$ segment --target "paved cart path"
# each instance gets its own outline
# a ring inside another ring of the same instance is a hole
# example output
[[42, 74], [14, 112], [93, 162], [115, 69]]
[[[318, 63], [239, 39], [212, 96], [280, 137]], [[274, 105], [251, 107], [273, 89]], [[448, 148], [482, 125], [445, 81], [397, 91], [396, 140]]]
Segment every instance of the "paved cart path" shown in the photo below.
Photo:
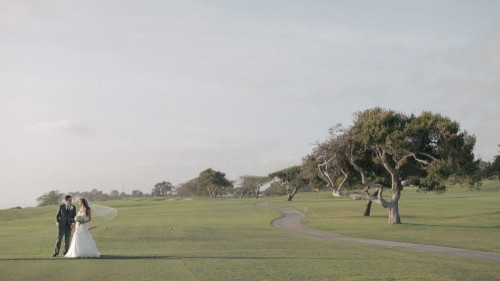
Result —
[[298, 211], [289, 208], [277, 207], [270, 207], [267, 202], [259, 202], [257, 206], [266, 208], [270, 208], [281, 213], [283, 216], [272, 221], [273, 226], [286, 232], [327, 239], [331, 239], [348, 242], [383, 246], [393, 248], [398, 248], [439, 253], [449, 255], [459, 256], [492, 261], [500, 262], [500, 253], [463, 249], [446, 247], [400, 242], [359, 238], [349, 237], [333, 233], [307, 227], [300, 223], [301, 219], [304, 218], [304, 214]]

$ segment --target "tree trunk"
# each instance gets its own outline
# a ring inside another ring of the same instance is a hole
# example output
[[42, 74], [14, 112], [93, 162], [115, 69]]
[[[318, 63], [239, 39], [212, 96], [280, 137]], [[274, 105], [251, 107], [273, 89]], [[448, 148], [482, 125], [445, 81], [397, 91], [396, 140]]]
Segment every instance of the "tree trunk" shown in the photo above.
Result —
[[388, 209], [389, 213], [389, 218], [388, 223], [391, 224], [401, 224], [401, 221], [399, 211], [399, 205], [398, 207], [400, 196], [401, 198], [401, 183], [399, 177], [399, 173], [395, 173], [392, 177], [392, 192], [391, 203]]
[[[370, 200], [368, 200], [366, 205], [365, 210], [363, 215], [366, 216], [370, 216], [372, 201]], [[371, 195], [374, 197], [378, 196], [379, 191], [377, 190]]]
[[294, 188], [293, 190], [294, 191], [288, 194], [288, 199], [286, 200], [291, 201], [292, 201], [293, 198], [297, 192], [298, 188]]
[[389, 219], [388, 223], [391, 224], [401, 224], [401, 220], [400, 218], [398, 204], [397, 202], [393, 202], [391, 207], [389, 209]]
[[255, 198], [258, 199], [259, 197], [260, 188], [257, 188], [256, 190], [256, 194]]
[[399, 207], [398, 205], [401, 194], [402, 184], [401, 186], [400, 172], [398, 168], [391, 165], [385, 152], [384, 151], [381, 155], [382, 162], [384, 167], [391, 175], [391, 185], [392, 195], [390, 204], [387, 207], [389, 214], [388, 224], [401, 224], [401, 221], [399, 213]]
[[217, 187], [213, 186], [215, 187], [207, 187], [207, 191], [208, 191], [209, 198], [215, 198], [217, 195]]

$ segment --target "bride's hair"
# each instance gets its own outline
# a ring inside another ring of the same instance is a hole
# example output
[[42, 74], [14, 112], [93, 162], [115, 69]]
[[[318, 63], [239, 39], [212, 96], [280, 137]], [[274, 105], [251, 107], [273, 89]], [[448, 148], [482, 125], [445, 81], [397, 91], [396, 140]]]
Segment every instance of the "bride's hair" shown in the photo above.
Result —
[[91, 209], [90, 208], [88, 202], [85, 198], [82, 198], [81, 201], [82, 205], [85, 207], [85, 211], [88, 216], [89, 214]]

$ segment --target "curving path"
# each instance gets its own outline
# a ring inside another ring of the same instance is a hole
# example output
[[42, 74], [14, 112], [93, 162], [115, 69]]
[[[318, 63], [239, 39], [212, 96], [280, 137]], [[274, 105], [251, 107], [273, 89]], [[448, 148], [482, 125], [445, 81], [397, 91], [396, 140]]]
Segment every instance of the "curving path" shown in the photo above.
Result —
[[410, 243], [380, 240], [349, 237], [336, 234], [307, 227], [301, 224], [300, 222], [304, 215], [303, 213], [292, 209], [280, 207], [270, 207], [267, 202], [260, 202], [256, 204], [258, 207], [270, 208], [281, 213], [282, 217], [272, 221], [273, 226], [286, 232], [327, 239], [331, 239], [348, 242], [383, 246], [391, 248], [398, 248], [439, 253], [449, 255], [459, 256], [492, 261], [500, 262], [500, 253], [454, 248]]

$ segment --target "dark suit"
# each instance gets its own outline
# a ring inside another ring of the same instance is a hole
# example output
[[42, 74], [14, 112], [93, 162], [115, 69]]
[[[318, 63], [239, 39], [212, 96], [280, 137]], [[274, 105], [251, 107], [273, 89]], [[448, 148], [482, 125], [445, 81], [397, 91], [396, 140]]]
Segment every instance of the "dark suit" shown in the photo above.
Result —
[[65, 236], [65, 246], [64, 255], [68, 250], [70, 245], [71, 231], [71, 227], [74, 222], [74, 219], [76, 215], [76, 209], [74, 205], [70, 205], [70, 209], [69, 211], [66, 204], [61, 204], [56, 214], [56, 222], [58, 225], [58, 234], [56, 243], [54, 251], [54, 255], [58, 255], [60, 248], [63, 236]]

